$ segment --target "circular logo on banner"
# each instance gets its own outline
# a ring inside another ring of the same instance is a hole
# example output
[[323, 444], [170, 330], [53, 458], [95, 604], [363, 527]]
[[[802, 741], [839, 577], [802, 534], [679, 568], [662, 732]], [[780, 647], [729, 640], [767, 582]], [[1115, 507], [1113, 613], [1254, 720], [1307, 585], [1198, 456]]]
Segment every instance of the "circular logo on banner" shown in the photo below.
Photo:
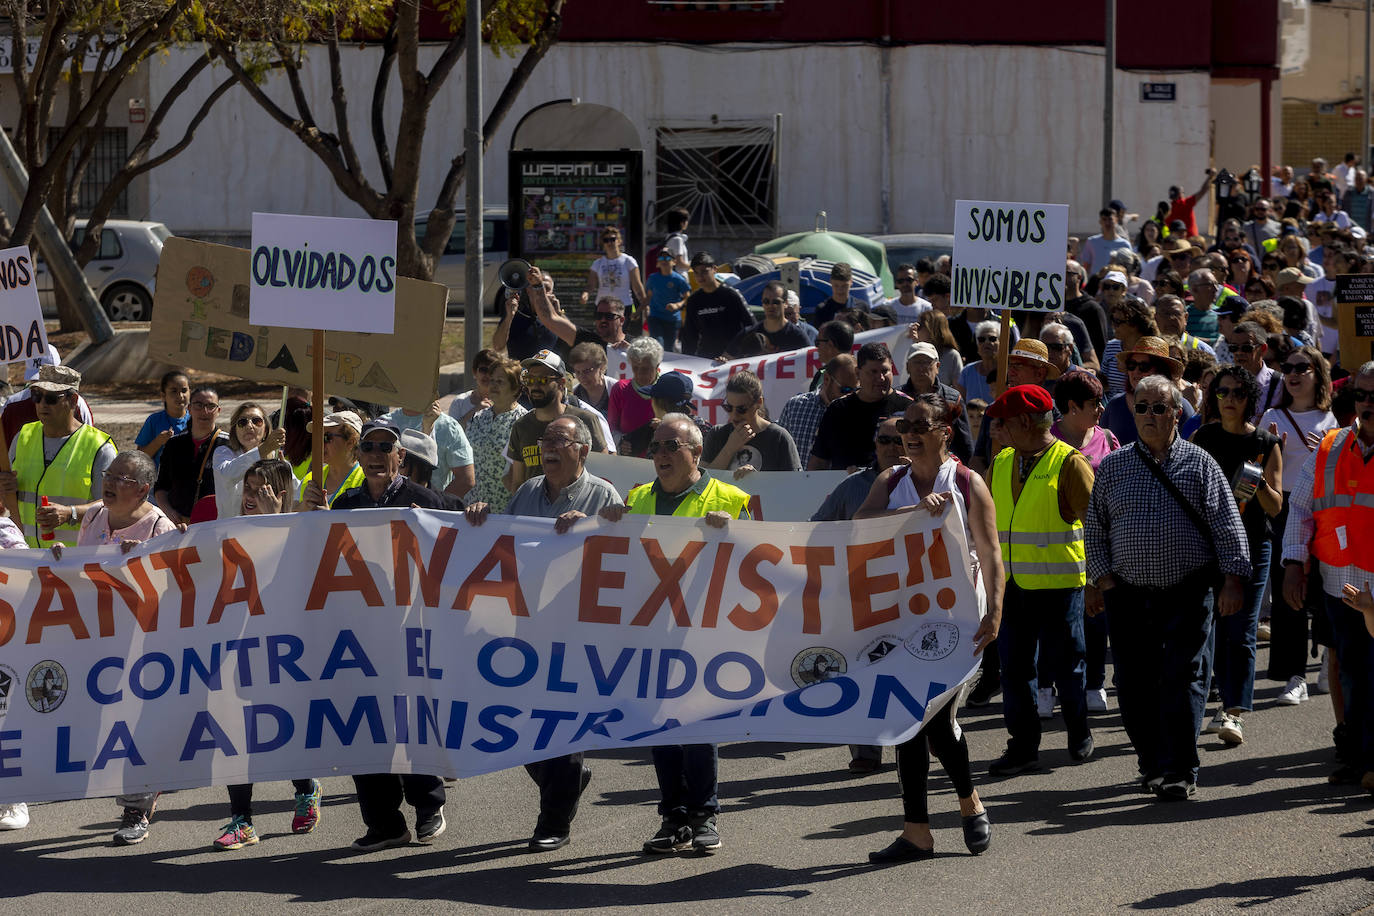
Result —
[[791, 675], [798, 687], [804, 687], [830, 679], [847, 671], [847, 664], [845, 658], [835, 650], [824, 647], [813, 647], [802, 650], [795, 658], [791, 666]]
[[8, 666], [0, 664], [0, 720], [4, 719], [12, 699], [17, 698], [20, 687], [20, 680], [16, 671]]
[[48, 713], [57, 709], [63, 703], [68, 691], [68, 676], [62, 665], [53, 660], [45, 660], [34, 665], [26, 679], [26, 692], [29, 705], [38, 713]]
[[939, 660], [949, 655], [959, 643], [959, 629], [954, 623], [939, 621], [932, 621], [924, 624], [905, 643], [906, 649], [917, 658], [928, 661]]
[[872, 665], [887, 657], [890, 653], [902, 644], [901, 638], [890, 634], [886, 634], [876, 638], [856, 654], [855, 662], [861, 665]]

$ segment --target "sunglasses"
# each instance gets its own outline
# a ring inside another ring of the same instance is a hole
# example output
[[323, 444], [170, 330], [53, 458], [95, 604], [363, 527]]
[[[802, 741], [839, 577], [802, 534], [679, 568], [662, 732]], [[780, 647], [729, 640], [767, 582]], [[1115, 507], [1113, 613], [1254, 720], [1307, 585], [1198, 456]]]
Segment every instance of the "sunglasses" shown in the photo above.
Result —
[[40, 393], [33, 396], [34, 403], [42, 403], [52, 407], [67, 400], [65, 393], [54, 393], [49, 392], [45, 393]]
[[1244, 392], [1241, 388], [1237, 387], [1223, 386], [1219, 386], [1216, 390], [1216, 396], [1218, 400], [1225, 400], [1232, 397], [1243, 398]]
[[1103, 283], [1100, 288], [1104, 291], [1121, 291], [1125, 289], [1125, 286], [1115, 283]]
[[1231, 349], [1236, 352], [1245, 353], [1251, 353], [1258, 349], [1260, 345], [1250, 343], [1234, 345]]
[[1361, 403], [1367, 400], [1374, 400], [1374, 391], [1359, 389], [1357, 388], [1352, 390], [1351, 395], [1352, 399], [1357, 403]]
[[524, 382], [527, 387], [542, 387], [555, 384], [556, 380], [553, 376], [535, 375], [527, 373], [523, 377]]
[[976, 338], [978, 343], [997, 343], [1000, 337], [996, 336], [980, 336]]
[[1155, 367], [1154, 363], [1148, 360], [1140, 361], [1127, 359], [1124, 363], [1125, 370], [1128, 372], [1141, 372], [1146, 373], [1154, 371]]
[[608, 322], [625, 317], [621, 313], [597, 311], [596, 314], [596, 318], [597, 322], [604, 321]]
[[732, 405], [726, 402], [722, 405], [727, 413], [734, 413], [742, 416], [748, 413], [754, 407], [754, 402], [744, 405]]
[[1135, 413], [1139, 415], [1144, 415], [1148, 413], [1152, 413], [1158, 416], [1164, 415], [1172, 410], [1172, 406], [1162, 402], [1145, 403], [1147, 402], [1137, 402], [1134, 406]]
[[895, 423], [898, 433], [905, 435], [911, 434], [920, 435], [928, 433], [940, 425], [929, 421], [908, 421], [904, 419], [899, 419]]
[[1046, 343], [1047, 349], [1053, 352], [1060, 352], [1068, 349], [1070, 345], [1062, 343]]
[[1312, 365], [1308, 363], [1289, 364], [1285, 363], [1280, 368], [1283, 374], [1288, 375], [1292, 374], [1303, 375], [1312, 371]]
[[899, 284], [914, 283], [916, 279], [908, 277], [900, 277], [896, 279], [896, 283]]
[[879, 435], [875, 437], [875, 442], [879, 445], [887, 446], [900, 445], [903, 441], [900, 435], [896, 436]]
[[652, 441], [646, 449], [646, 455], [651, 457], [655, 455], [660, 451], [664, 451], [668, 454], [674, 454], [684, 447], [684, 443], [676, 439], [670, 440], [662, 440]]
[[245, 416], [239, 418], [236, 423], [237, 428], [245, 428], [249, 426], [261, 426], [265, 425], [265, 420], [261, 417], [251, 417]]
[[398, 444], [394, 441], [379, 441], [367, 440], [360, 443], [359, 448], [363, 453], [369, 453], [377, 451], [383, 454], [390, 454]]

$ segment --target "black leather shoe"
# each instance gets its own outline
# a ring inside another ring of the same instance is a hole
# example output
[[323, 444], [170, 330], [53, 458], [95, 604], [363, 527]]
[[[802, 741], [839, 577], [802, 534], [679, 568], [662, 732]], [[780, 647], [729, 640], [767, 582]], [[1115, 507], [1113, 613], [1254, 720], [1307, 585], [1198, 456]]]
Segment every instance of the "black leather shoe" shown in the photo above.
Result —
[[964, 839], [967, 848], [974, 855], [978, 855], [990, 847], [990, 822], [986, 810], [971, 816], [962, 817]]
[[1071, 743], [1069, 749], [1069, 754], [1073, 761], [1080, 762], [1088, 760], [1092, 755], [1095, 749], [1095, 743], [1093, 738], [1090, 734], [1081, 740]]
[[1008, 749], [995, 761], [989, 765], [988, 771], [991, 776], [1010, 776], [1038, 767], [1038, 754], [1024, 755]]
[[531, 852], [546, 852], [553, 851], [569, 844], [570, 840], [570, 835], [542, 834], [537, 834], [529, 840], [528, 846]]
[[934, 848], [926, 849], [917, 846], [900, 836], [887, 847], [881, 850], [869, 853], [869, 862], [876, 864], [893, 864], [934, 859]]

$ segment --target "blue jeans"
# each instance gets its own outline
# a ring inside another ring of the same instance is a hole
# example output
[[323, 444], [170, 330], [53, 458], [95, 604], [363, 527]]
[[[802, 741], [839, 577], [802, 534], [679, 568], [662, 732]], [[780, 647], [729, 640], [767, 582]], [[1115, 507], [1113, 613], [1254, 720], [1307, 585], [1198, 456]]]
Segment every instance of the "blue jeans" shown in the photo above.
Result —
[[[1100, 613], [1094, 617], [1084, 617], [1084, 634], [1086, 653], [1086, 689], [1090, 691], [1101, 689], [1105, 686], [1106, 663], [1108, 644], [1106, 613]], [[1041, 654], [1037, 666], [1039, 687], [1043, 688], [1054, 683], [1054, 676], [1047, 664], [1047, 655]]]
[[1195, 572], [1171, 587], [1157, 589], [1136, 587], [1123, 582], [1104, 592], [1115, 670], [1115, 683], [1124, 727], [1138, 755], [1139, 770], [1143, 776], [1196, 781], [1198, 772], [1197, 736], [1205, 709], [1210, 671], [1209, 643], [1213, 616], [1204, 599], [1214, 582], [1215, 570], [1208, 568]]
[[650, 749], [661, 794], [661, 799], [658, 810], [661, 816], [683, 823], [717, 814], [720, 808], [717, 796], [718, 751], [716, 744], [654, 746]]
[[1004, 717], [1009, 734], [1008, 750], [1015, 754], [1033, 756], [1038, 752], [1042, 729], [1035, 702], [1038, 684], [1037, 655], [1043, 655], [1048, 670], [1061, 690], [1059, 698], [1071, 746], [1089, 734], [1085, 701], [1085, 657], [1083, 588], [1023, 590], [1013, 579], [1007, 582], [1004, 596], [1002, 625], [996, 643], [1001, 657]]
[[679, 325], [677, 319], [662, 319], [650, 315], [648, 321], [649, 335], [659, 341], [667, 352], [673, 352], [676, 348]]
[[[1212, 640], [1213, 675], [1224, 710], [1252, 710], [1256, 662], [1257, 627], [1263, 596], [1268, 579], [1272, 545], [1266, 538], [1258, 545], [1251, 544], [1252, 573], [1244, 588], [1242, 608], [1235, 614], [1225, 618], [1214, 612]], [[1216, 586], [1209, 594], [1208, 604], [1214, 608], [1220, 586]]]
[[1374, 640], [1369, 635], [1362, 615], [1344, 604], [1340, 599], [1324, 593], [1325, 610], [1331, 625], [1339, 667], [1339, 677], [1342, 688], [1346, 727], [1351, 736], [1352, 744], [1359, 743], [1359, 768], [1367, 772], [1374, 772], [1374, 686], [1370, 683], [1374, 674]]

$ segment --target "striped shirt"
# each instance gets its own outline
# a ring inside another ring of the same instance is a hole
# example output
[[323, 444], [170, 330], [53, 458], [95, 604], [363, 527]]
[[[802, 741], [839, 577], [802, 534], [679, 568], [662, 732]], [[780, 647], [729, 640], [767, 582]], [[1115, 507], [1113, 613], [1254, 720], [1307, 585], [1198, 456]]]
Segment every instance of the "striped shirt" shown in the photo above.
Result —
[[776, 422], [791, 435], [796, 447], [797, 453], [804, 467], [810, 457], [811, 447], [821, 420], [827, 406], [819, 391], [808, 391], [791, 397], [784, 406]]

